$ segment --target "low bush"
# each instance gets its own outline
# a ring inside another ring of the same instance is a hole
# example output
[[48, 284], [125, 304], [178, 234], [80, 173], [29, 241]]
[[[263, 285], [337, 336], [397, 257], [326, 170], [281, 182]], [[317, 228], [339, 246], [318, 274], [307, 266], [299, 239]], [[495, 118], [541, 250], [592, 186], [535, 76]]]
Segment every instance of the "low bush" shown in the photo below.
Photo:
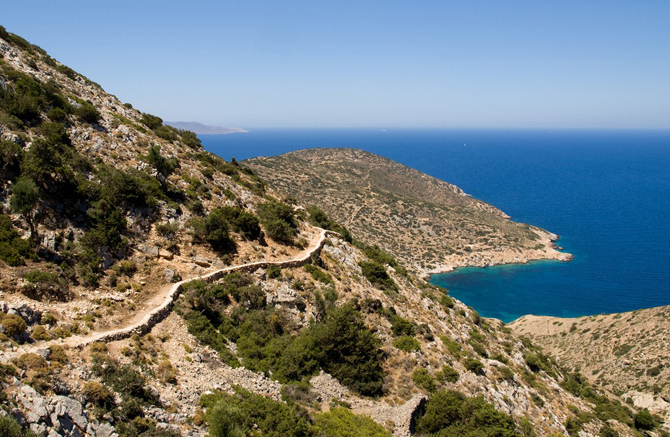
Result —
[[226, 437], [250, 435], [260, 432], [263, 436], [274, 437], [308, 437], [313, 435], [311, 425], [306, 412], [294, 405], [288, 405], [239, 388], [237, 388], [235, 394], [231, 395], [219, 392], [202, 396], [200, 402], [201, 406], [206, 408], [205, 420], [209, 426], [209, 437]]
[[316, 226], [339, 233], [343, 238], [346, 241], [350, 243], [354, 240], [347, 228], [331, 220], [324, 211], [315, 206], [310, 206], [306, 208], [309, 215], [309, 220], [312, 225]]
[[655, 428], [656, 424], [653, 417], [648, 410], [644, 409], [634, 415], [634, 424], [636, 429], [641, 430], [651, 430]]
[[361, 261], [359, 263], [364, 277], [375, 287], [384, 290], [398, 290], [395, 282], [388, 274], [385, 267], [381, 264], [374, 262]]
[[82, 102], [77, 106], [75, 106], [73, 111], [74, 115], [78, 117], [80, 121], [90, 124], [95, 124], [100, 121], [101, 115], [97, 109], [89, 102]]
[[23, 428], [9, 415], [0, 415], [0, 435], [4, 437], [36, 437], [38, 436], [28, 429]]
[[19, 316], [15, 314], [7, 314], [3, 316], [0, 323], [4, 329], [4, 334], [11, 338], [16, 338], [22, 335], [25, 331], [27, 326], [25, 321]]
[[48, 370], [48, 364], [46, 360], [42, 356], [32, 353], [25, 353], [19, 357], [18, 362], [19, 367], [28, 370], [40, 371], [44, 371]]
[[393, 335], [398, 336], [406, 335], [409, 336], [415, 336], [416, 327], [414, 323], [409, 320], [396, 315], [392, 316], [392, 329]]
[[32, 329], [31, 336], [32, 338], [37, 341], [43, 341], [51, 339], [51, 337], [48, 333], [46, 329], [41, 325], [37, 325]]
[[459, 377], [459, 373], [452, 367], [448, 365], [444, 365], [441, 370], [436, 373], [436, 378], [439, 382], [443, 383], [447, 382], [448, 383], [454, 383], [458, 381]]
[[112, 388], [122, 396], [125, 400], [134, 399], [147, 403], [155, 404], [158, 400], [147, 388], [147, 384], [145, 378], [136, 370], [130, 365], [121, 365], [109, 358], [99, 355], [95, 355], [93, 359], [93, 365], [92, 369], [94, 374], [102, 379], [102, 382]]
[[112, 391], [97, 381], [88, 381], [82, 389], [82, 393], [86, 400], [91, 403], [106, 410], [112, 409], [115, 405], [115, 397]]
[[25, 265], [25, 258], [36, 260], [37, 256], [32, 249], [30, 242], [26, 239], [21, 239], [16, 229], [12, 226], [10, 218], [6, 215], [0, 213], [0, 259], [10, 266], [20, 266]]
[[427, 402], [424, 411], [416, 420], [416, 433], [422, 435], [475, 437], [482, 436], [515, 437], [520, 436], [516, 430], [516, 426], [512, 417], [495, 409], [493, 405], [487, 402], [481, 397], [467, 397], [458, 391], [445, 391], [441, 390], [434, 393]]
[[468, 370], [476, 374], [482, 374], [484, 369], [484, 366], [482, 362], [474, 358], [469, 358], [467, 359], [466, 359], [464, 364], [467, 370]]
[[404, 335], [397, 338], [393, 341], [393, 346], [400, 350], [407, 352], [418, 351], [421, 349], [419, 342], [413, 337]]
[[269, 265], [267, 269], [267, 277], [270, 279], [276, 279], [281, 277], [281, 267], [280, 267], [276, 265]]
[[416, 386], [428, 392], [435, 392], [436, 388], [435, 380], [427, 369], [423, 368], [418, 368], [413, 371], [412, 375], [412, 379]]
[[314, 280], [321, 282], [325, 284], [332, 284], [333, 280], [329, 273], [322, 270], [318, 267], [312, 264], [305, 264], [304, 269], [311, 275]]
[[367, 416], [356, 415], [346, 408], [342, 407], [330, 408], [329, 412], [316, 414], [314, 421], [315, 423], [315, 435], [319, 436], [340, 437], [390, 437], [391, 433], [382, 426]]

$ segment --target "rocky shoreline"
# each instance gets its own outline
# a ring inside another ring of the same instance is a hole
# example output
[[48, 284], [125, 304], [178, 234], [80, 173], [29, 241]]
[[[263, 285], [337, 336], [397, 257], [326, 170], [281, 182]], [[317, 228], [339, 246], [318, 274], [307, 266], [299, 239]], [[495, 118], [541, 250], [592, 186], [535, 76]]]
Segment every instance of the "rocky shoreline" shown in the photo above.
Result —
[[554, 260], [564, 262], [569, 262], [574, 259], [574, 255], [565, 252], [561, 252], [562, 248], [557, 246], [555, 242], [559, 240], [560, 236], [537, 228], [537, 232], [542, 238], [541, 243], [543, 247], [538, 249], [512, 248], [506, 248], [498, 247], [492, 250], [480, 250], [468, 255], [458, 255], [448, 256], [446, 262], [432, 269], [422, 269], [421, 273], [423, 277], [428, 278], [433, 275], [448, 273], [452, 272], [459, 268], [470, 267], [490, 267], [508, 264], [526, 264], [533, 261], [550, 260]]

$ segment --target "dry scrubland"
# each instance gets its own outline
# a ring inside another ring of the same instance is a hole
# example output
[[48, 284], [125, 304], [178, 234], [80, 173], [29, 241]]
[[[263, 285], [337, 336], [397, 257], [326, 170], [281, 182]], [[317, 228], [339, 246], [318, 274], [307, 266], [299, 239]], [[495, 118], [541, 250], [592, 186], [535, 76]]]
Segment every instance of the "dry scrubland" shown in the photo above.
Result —
[[337, 221], [347, 226], [356, 237], [384, 248], [393, 254], [407, 266], [421, 272], [441, 272], [464, 266], [485, 266], [541, 259], [570, 259], [569, 255], [556, 251], [552, 242], [557, 236], [539, 228], [510, 221], [509, 217], [495, 207], [466, 195], [460, 188], [385, 158], [361, 150], [351, 149], [310, 149], [285, 154], [280, 156], [255, 158], [244, 162], [275, 188], [307, 205], [317, 204]]
[[510, 325], [515, 334], [527, 336], [567, 367], [579, 372], [594, 385], [602, 387], [617, 395], [627, 403], [640, 408], [647, 408], [668, 420], [670, 412], [670, 367], [670, 307], [659, 307], [631, 312], [566, 319], [548, 317], [524, 316]]
[[[98, 85], [49, 57], [43, 50], [0, 28], [0, 432], [10, 436], [45, 435], [142, 437], [256, 435], [280, 436], [491, 435], [637, 435], [657, 425], [651, 416], [598, 394], [585, 381], [561, 368], [527, 340], [517, 338], [497, 320], [487, 320], [403, 267], [405, 258], [352, 239], [344, 225], [357, 229], [359, 220], [334, 222], [319, 208], [306, 208], [268, 187], [251, 169], [206, 153], [194, 134], [165, 126], [160, 118], [141, 112], [111, 96]], [[449, 210], [467, 209], [451, 226], [452, 258], [408, 264], [419, 270], [456, 260], [488, 259], [492, 252], [553, 255], [545, 232], [510, 222], [494, 208], [466, 197], [449, 185], [432, 180], [436, 196], [445, 189], [456, 194]], [[90, 336], [135, 324], [165, 301], [165, 291], [184, 280], [176, 304], [135, 335], [88, 344]], [[290, 261], [286, 264], [233, 272], [206, 282], [198, 279], [224, 267], [256, 262]], [[321, 233], [321, 228], [335, 230], [307, 260], [301, 258]], [[387, 225], [379, 230], [388, 238], [401, 227]], [[374, 205], [362, 192], [360, 208]], [[355, 201], [344, 191], [346, 209]], [[361, 184], [353, 175], [343, 183]]]

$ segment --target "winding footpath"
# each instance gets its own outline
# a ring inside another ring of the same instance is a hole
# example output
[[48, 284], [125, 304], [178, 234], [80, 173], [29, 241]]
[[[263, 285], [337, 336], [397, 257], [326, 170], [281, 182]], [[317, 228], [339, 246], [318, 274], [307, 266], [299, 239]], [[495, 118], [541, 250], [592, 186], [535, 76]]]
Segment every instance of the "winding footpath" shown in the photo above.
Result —
[[75, 348], [81, 348], [95, 342], [109, 342], [128, 338], [135, 334], [142, 335], [148, 333], [152, 328], [169, 314], [175, 302], [181, 293], [185, 284], [195, 281], [203, 281], [209, 283], [215, 282], [227, 274], [238, 271], [244, 271], [251, 272], [274, 265], [283, 268], [298, 267], [304, 265], [314, 254], [318, 254], [322, 248], [328, 236], [339, 236], [338, 233], [319, 228], [312, 228], [320, 231], [310, 243], [309, 247], [288, 260], [270, 261], [260, 261], [227, 267], [199, 276], [183, 280], [161, 290], [150, 299], [150, 303], [158, 300], [158, 305], [148, 305], [146, 309], [136, 314], [129, 320], [128, 325], [105, 331], [93, 332], [83, 336], [73, 336], [66, 339], [61, 339], [22, 345], [17, 350], [5, 355], [5, 359], [46, 348], [52, 345], [57, 345]]

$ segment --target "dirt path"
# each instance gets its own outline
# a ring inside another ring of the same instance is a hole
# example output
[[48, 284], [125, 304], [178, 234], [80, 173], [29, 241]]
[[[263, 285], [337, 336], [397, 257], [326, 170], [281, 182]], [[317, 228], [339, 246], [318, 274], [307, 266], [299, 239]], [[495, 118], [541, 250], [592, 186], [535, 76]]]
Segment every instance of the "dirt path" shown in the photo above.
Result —
[[312, 255], [320, 251], [328, 235], [336, 235], [336, 233], [318, 228], [312, 228], [319, 231], [314, 237], [307, 248], [287, 260], [267, 261], [261, 261], [226, 267], [201, 276], [192, 277], [163, 287], [147, 301], [143, 309], [127, 319], [123, 326], [107, 330], [94, 332], [81, 336], [74, 336], [64, 339], [60, 339], [23, 345], [12, 353], [5, 355], [11, 357], [46, 348], [52, 345], [59, 345], [73, 348], [82, 347], [94, 342], [103, 341], [113, 341], [127, 338], [134, 334], [144, 334], [169, 314], [173, 304], [180, 294], [184, 284], [197, 280], [211, 282], [218, 280], [226, 274], [235, 271], [253, 271], [273, 265], [277, 265], [284, 268], [300, 266], [307, 262]]

